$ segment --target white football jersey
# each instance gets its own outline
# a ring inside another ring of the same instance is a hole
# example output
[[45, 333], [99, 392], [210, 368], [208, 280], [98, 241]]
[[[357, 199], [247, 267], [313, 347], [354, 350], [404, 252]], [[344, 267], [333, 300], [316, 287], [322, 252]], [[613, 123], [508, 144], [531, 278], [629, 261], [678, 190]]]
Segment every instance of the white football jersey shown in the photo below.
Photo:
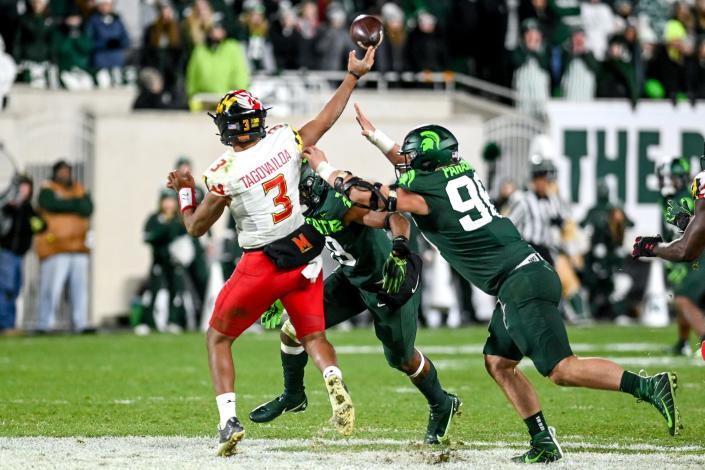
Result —
[[203, 175], [206, 186], [211, 193], [221, 196], [228, 196], [232, 199], [229, 208], [237, 227], [239, 245], [245, 249], [259, 248], [291, 233], [304, 223], [299, 200], [299, 185], [301, 166], [302, 141], [296, 130], [285, 124], [280, 124], [268, 130], [267, 135], [255, 145], [243, 151], [236, 152], [230, 149], [214, 162]]

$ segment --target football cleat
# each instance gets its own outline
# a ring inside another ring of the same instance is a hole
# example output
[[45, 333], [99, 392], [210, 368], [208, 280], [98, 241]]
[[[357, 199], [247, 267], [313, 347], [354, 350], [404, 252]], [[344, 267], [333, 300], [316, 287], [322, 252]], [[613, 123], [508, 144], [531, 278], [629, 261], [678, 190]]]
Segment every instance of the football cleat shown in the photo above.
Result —
[[539, 433], [531, 438], [529, 451], [521, 455], [513, 457], [511, 460], [516, 463], [526, 463], [526, 464], [555, 462], [563, 457], [563, 452], [557, 440], [556, 435], [555, 428], [549, 426], [547, 430]]
[[683, 426], [680, 422], [680, 416], [675, 399], [675, 391], [677, 387], [677, 378], [675, 373], [664, 372], [648, 377], [643, 369], [639, 374], [647, 380], [642, 381], [643, 385], [639, 389], [639, 399], [651, 403], [663, 416], [666, 419], [670, 435], [675, 437]]
[[237, 445], [243, 438], [245, 434], [244, 429], [236, 416], [229, 419], [223, 429], [218, 428], [220, 440], [220, 447], [217, 454], [218, 456], [227, 457], [235, 454]]
[[299, 394], [288, 394], [285, 392], [278, 397], [255, 408], [249, 415], [250, 420], [257, 423], [263, 423], [271, 421], [277, 418], [286, 412], [296, 413], [305, 411], [308, 404], [306, 395], [302, 392]]
[[351, 398], [347, 389], [341, 378], [336, 375], [331, 375], [325, 379], [325, 382], [332, 408], [333, 414], [331, 418], [331, 422], [339, 433], [344, 436], [348, 436], [352, 434], [354, 428], [355, 412]]
[[450, 426], [453, 418], [456, 414], [461, 415], [460, 407], [463, 405], [461, 401], [455, 394], [446, 393], [448, 400], [446, 406], [440, 409], [435, 410], [431, 407], [426, 435], [424, 442], [427, 444], [440, 444], [448, 441]]
[[678, 341], [671, 349], [672, 354], [679, 356], [684, 356], [688, 357], [692, 356], [693, 352], [690, 345], [685, 341]]

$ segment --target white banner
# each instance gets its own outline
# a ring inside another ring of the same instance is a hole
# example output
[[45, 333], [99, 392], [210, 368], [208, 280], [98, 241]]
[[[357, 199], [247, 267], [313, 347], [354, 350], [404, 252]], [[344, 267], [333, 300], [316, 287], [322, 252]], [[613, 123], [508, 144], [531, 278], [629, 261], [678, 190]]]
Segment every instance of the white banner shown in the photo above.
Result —
[[550, 134], [556, 146], [559, 183], [562, 196], [572, 204], [575, 219], [580, 221], [590, 207], [596, 203], [597, 180], [604, 177], [611, 189], [611, 199], [621, 201], [628, 216], [636, 225], [625, 237], [625, 245], [630, 244], [634, 234], [655, 234], [660, 231], [659, 194], [658, 180], [655, 172], [658, 163], [678, 156], [690, 158], [693, 176], [700, 171], [698, 158], [703, 152], [703, 136], [705, 132], [705, 106], [692, 107], [688, 103], [675, 106], [666, 102], [642, 102], [634, 111], [628, 103], [607, 101], [586, 103], [576, 103], [556, 100], [548, 104]]

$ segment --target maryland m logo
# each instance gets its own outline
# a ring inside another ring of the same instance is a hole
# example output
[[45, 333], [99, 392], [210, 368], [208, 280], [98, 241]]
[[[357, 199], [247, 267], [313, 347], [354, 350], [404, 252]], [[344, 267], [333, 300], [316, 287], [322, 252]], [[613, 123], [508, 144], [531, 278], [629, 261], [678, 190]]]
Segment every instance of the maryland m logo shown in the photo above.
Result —
[[291, 239], [300, 251], [302, 255], [303, 254], [314, 248], [310, 241], [306, 238], [305, 234], [302, 233], [297, 236]]

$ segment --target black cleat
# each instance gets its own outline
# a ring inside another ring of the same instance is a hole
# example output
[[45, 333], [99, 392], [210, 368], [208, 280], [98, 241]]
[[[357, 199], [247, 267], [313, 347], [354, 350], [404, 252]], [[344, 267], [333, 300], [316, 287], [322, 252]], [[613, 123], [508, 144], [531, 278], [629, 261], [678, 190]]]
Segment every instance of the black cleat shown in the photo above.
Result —
[[257, 423], [263, 423], [272, 421], [286, 412], [298, 413], [306, 410], [308, 404], [306, 395], [302, 392], [299, 394], [287, 394], [286, 392], [278, 397], [255, 408], [249, 415], [250, 420]]
[[456, 414], [460, 415], [460, 408], [463, 404], [455, 394], [446, 393], [448, 400], [446, 406], [435, 410], [432, 408], [430, 412], [427, 430], [425, 440], [425, 444], [440, 444], [448, 441], [449, 435], [449, 429], [453, 418]]

